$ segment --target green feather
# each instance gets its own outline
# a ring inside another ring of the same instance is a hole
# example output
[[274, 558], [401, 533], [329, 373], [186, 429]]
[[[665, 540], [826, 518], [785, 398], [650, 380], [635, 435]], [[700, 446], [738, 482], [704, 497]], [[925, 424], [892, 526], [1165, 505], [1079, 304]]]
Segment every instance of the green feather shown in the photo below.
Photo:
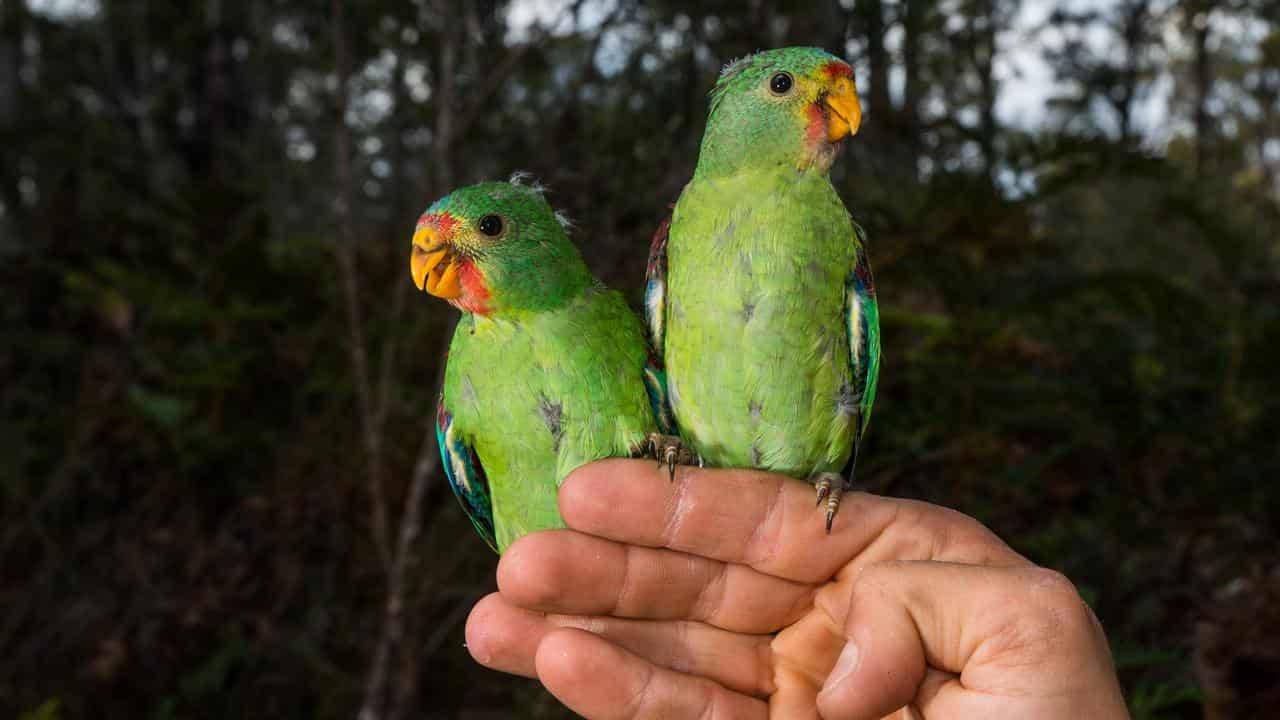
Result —
[[[808, 128], [810, 104], [820, 101], [820, 72], [836, 58], [816, 49], [790, 48], [756, 55], [728, 66], [712, 95], [712, 109], [694, 177], [677, 202], [665, 244], [655, 242], [655, 252], [666, 256], [652, 259], [646, 306], [661, 318], [649, 317], [654, 345], [664, 349], [670, 402], [684, 439], [711, 465], [763, 468], [803, 478], [815, 473], [846, 470], [870, 415], [879, 369], [878, 308], [859, 233], [826, 174], [835, 149]], [[785, 98], [769, 95], [768, 80], [779, 72], [791, 73], [807, 93]]]
[[[457, 241], [482, 269], [491, 298], [487, 314], [468, 313], [459, 321], [451, 343], [441, 402], [441, 449], [455, 489], [482, 535], [488, 535], [488, 516], [500, 552], [527, 532], [564, 526], [557, 509], [557, 487], [569, 472], [596, 459], [634, 454], [657, 428], [644, 378], [649, 353], [640, 323], [620, 295], [592, 280], [577, 251], [537, 189], [516, 184], [488, 183], [458, 191], [428, 209], [458, 221]], [[502, 237], [485, 239], [466, 230], [487, 214], [498, 214], [505, 221]], [[473, 452], [480, 467], [470, 468], [467, 461]]]
[[489, 479], [496, 539], [500, 551], [524, 533], [563, 526], [557, 510], [557, 487], [567, 474], [581, 465], [601, 458], [631, 455], [642, 446], [648, 433], [657, 431], [642, 376], [647, 356], [640, 324], [618, 293], [593, 285], [561, 308], [514, 317], [466, 315], [459, 323], [452, 342], [443, 393], [457, 432], [473, 447]]
[[706, 461], [714, 465], [765, 468], [801, 477], [820, 470], [841, 471], [850, 454], [859, 417], [848, 409], [852, 383], [844, 285], [857, 257], [851, 222], [829, 182], [821, 173], [755, 171], [692, 182], [675, 208], [668, 248], [665, 351], [669, 396], [681, 431]]

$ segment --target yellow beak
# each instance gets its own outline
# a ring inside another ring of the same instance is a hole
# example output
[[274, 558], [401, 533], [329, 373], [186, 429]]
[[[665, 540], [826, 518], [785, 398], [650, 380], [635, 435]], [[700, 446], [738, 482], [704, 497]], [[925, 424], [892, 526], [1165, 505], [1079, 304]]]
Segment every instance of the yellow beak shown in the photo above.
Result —
[[411, 273], [416, 287], [433, 295], [447, 300], [457, 298], [462, 293], [458, 273], [459, 259], [448, 243], [439, 241], [436, 230], [428, 225], [416, 230], [412, 240]]
[[857, 133], [861, 119], [861, 108], [853, 80], [848, 77], [841, 76], [834, 79], [824, 97], [824, 103], [828, 110], [828, 141], [833, 143]]

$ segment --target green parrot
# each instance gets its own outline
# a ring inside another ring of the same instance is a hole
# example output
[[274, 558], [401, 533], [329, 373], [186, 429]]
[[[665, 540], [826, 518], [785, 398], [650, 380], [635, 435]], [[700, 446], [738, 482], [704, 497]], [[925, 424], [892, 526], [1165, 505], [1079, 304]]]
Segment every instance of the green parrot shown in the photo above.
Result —
[[595, 281], [562, 225], [563, 221], [542, 197], [542, 188], [517, 175], [509, 182], [489, 182], [459, 189], [430, 206], [418, 220], [412, 242], [410, 269], [416, 286], [464, 311], [452, 339], [436, 416], [437, 438], [448, 481], [481, 536], [499, 553], [526, 532], [564, 526], [557, 510], [557, 485], [574, 469], [593, 460], [651, 452], [670, 461], [684, 457], [672, 432], [660, 363], [647, 344], [642, 324], [620, 295]]
[[764, 469], [811, 481], [816, 487], [819, 507], [826, 501], [826, 528], [829, 533], [843, 491], [851, 487], [858, 448], [871, 415], [880, 364], [878, 308], [863, 235], [828, 179], [828, 171], [844, 139], [857, 131], [862, 116], [850, 65], [815, 48], [783, 48], [758, 53], [727, 65], [711, 93], [709, 116], [693, 177], [653, 239], [647, 276], [646, 315], [654, 348], [665, 357], [668, 399], [684, 440], [708, 465]]

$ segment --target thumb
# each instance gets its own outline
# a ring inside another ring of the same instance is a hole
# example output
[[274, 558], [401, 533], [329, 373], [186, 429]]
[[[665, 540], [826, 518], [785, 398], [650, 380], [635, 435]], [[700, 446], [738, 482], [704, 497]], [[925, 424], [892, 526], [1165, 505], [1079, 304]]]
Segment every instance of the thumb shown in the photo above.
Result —
[[[1124, 706], [1101, 628], [1071, 583], [1059, 573], [1034, 566], [996, 567], [923, 561], [881, 563], [869, 566], [855, 580], [845, 627], [846, 646], [818, 697], [818, 709], [825, 720], [875, 720], [911, 704], [928, 717], [1124, 717]], [[1095, 709], [1091, 714], [1080, 702]]]

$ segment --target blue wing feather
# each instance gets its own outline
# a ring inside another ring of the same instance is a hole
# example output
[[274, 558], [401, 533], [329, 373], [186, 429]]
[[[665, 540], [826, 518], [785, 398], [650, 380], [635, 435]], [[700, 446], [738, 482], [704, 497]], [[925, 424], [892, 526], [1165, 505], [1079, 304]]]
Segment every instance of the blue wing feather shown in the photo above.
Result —
[[437, 404], [436, 435], [443, 467], [450, 486], [477, 531], [489, 546], [497, 553], [497, 548], [489, 483], [479, 460], [472, 449], [454, 428], [452, 415], [445, 406], [444, 399], [441, 395]]
[[846, 316], [850, 349], [851, 371], [855, 395], [858, 399], [858, 426], [855, 434], [853, 451], [846, 477], [851, 479], [859, 445], [870, 420], [878, 383], [881, 355], [878, 303], [871, 269], [865, 253], [866, 239], [864, 231], [854, 222], [857, 253], [855, 265], [846, 282]]
[[666, 248], [671, 219], [669, 215], [659, 226], [653, 237], [646, 271], [645, 312], [650, 348], [643, 376], [654, 416], [660, 432], [667, 435], [676, 435], [677, 429], [667, 390], [665, 368], [662, 360], [665, 340], [665, 305], [667, 261]]
[[650, 349], [643, 372], [643, 377], [653, 416], [658, 427], [659, 432], [666, 435], [675, 435], [677, 430], [667, 391], [665, 371], [661, 358]]
[[646, 322], [649, 333], [650, 344], [658, 357], [663, 357], [665, 338], [665, 301], [667, 274], [667, 264], [666, 249], [671, 219], [670, 214], [659, 226], [653, 237], [646, 272], [645, 307]]

